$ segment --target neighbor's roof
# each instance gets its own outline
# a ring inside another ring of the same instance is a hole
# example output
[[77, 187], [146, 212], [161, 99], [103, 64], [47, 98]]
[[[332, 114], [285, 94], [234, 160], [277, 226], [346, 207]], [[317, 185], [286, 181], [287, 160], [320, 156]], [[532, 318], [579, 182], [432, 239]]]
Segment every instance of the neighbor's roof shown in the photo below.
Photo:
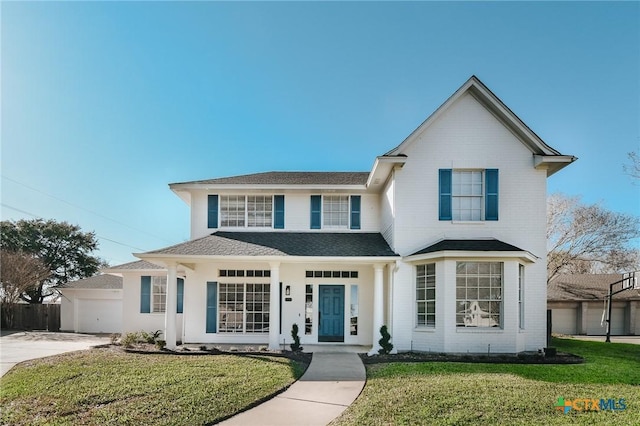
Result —
[[503, 251], [507, 252], [526, 251], [514, 246], [496, 239], [446, 239], [437, 242], [410, 255], [412, 256], [443, 251]]
[[106, 274], [104, 274], [66, 283], [56, 287], [60, 289], [122, 289], [122, 278], [117, 276]]
[[135, 271], [154, 270], [164, 270], [165, 268], [147, 261], [141, 260], [131, 262], [102, 269], [102, 271], [107, 272]]
[[[610, 284], [617, 282], [623, 279], [623, 274], [570, 274], [565, 275], [560, 275], [551, 280], [547, 286], [547, 301], [603, 301], [608, 294]], [[614, 300], [640, 300], [640, 295], [637, 290], [631, 289], [612, 296]], [[621, 285], [614, 286], [614, 291], [621, 289]]]
[[303, 256], [326, 257], [382, 257], [397, 256], [379, 233], [338, 233], [302, 232], [218, 232], [208, 236], [162, 249], [140, 254], [145, 255], [221, 256]]
[[369, 172], [283, 172], [273, 171], [269, 172], [203, 180], [174, 183], [169, 186], [178, 185], [196, 184], [209, 185], [365, 185], [369, 176]]

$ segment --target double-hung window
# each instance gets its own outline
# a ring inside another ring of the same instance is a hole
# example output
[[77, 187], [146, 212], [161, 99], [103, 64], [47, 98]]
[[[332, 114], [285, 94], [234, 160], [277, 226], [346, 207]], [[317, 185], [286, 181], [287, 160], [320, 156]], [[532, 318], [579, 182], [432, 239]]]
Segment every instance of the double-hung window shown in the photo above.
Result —
[[220, 202], [221, 224], [222, 227], [245, 227], [246, 200], [245, 196], [221, 196]]
[[[140, 313], [163, 313], [166, 311], [167, 289], [167, 276], [142, 276], [140, 290]], [[177, 278], [176, 288], [177, 292], [177, 300], [176, 313], [183, 313], [184, 285], [184, 278]]]
[[498, 169], [473, 170], [439, 169], [439, 220], [466, 221], [493, 221], [498, 220]]
[[220, 197], [220, 205], [221, 227], [272, 227], [273, 223], [273, 197], [260, 195], [241, 196], [237, 195], [224, 195]]
[[456, 327], [502, 327], [502, 306], [503, 262], [456, 262]]
[[417, 319], [416, 323], [418, 327], [435, 327], [436, 318], [435, 315], [436, 290], [435, 277], [435, 263], [416, 266], [416, 305]]
[[166, 294], [167, 276], [154, 276], [151, 278], [152, 290], [152, 312], [165, 312], [166, 308]]
[[453, 220], [462, 221], [480, 221], [484, 217], [483, 210], [483, 171], [460, 171], [454, 170], [452, 177], [452, 210]]
[[361, 195], [312, 195], [310, 201], [310, 229], [361, 229]]
[[349, 196], [335, 195], [328, 196], [324, 196], [323, 205], [323, 228], [332, 228], [347, 229], [349, 225]]

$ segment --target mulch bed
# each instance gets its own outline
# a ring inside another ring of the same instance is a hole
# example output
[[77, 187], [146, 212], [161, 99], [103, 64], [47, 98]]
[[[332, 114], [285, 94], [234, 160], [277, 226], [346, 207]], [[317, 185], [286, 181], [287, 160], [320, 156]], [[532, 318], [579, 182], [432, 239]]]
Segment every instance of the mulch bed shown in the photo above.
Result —
[[237, 349], [227, 350], [223, 350], [216, 348], [199, 349], [189, 348], [180, 348], [174, 351], [165, 349], [160, 350], [153, 344], [136, 343], [132, 348], [125, 348], [119, 345], [102, 345], [102, 347], [109, 347], [118, 349], [129, 353], [144, 354], [173, 355], [202, 356], [214, 356], [218, 355], [241, 356], [248, 357], [267, 356], [287, 358], [294, 361], [301, 363], [305, 370], [311, 362], [312, 354], [308, 353], [288, 351], [254, 350], [243, 350]]
[[433, 353], [408, 352], [404, 353], [368, 356], [365, 354], [360, 354], [361, 359], [365, 365], [372, 364], [398, 362], [453, 362], [476, 363], [539, 364], [579, 364], [584, 362], [584, 358], [573, 354], [567, 353], [557, 352], [555, 356], [546, 356], [542, 354], [536, 353], [504, 354], [487, 355], [479, 354], [455, 354]]

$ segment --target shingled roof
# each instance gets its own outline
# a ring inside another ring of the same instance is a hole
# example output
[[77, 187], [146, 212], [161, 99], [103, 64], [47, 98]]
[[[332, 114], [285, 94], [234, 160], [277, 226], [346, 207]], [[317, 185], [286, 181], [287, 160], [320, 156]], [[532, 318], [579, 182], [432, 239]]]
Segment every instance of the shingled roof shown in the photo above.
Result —
[[175, 183], [170, 185], [200, 184], [217, 185], [365, 185], [369, 176], [369, 172], [283, 172], [274, 171], [269, 172], [201, 180]]
[[119, 265], [109, 267], [102, 270], [108, 272], [110, 271], [131, 270], [161, 270], [166, 269], [161, 266], [143, 260], [135, 261]]
[[[559, 275], [549, 282], [547, 286], [547, 301], [603, 301], [608, 294], [610, 284], [617, 282], [623, 279], [623, 274], [569, 274], [565, 275]], [[613, 298], [616, 300], [640, 300], [640, 295], [638, 291], [632, 289], [616, 294]], [[615, 286], [613, 291], [621, 289], [621, 286]]]
[[107, 274], [103, 274], [67, 283], [57, 286], [57, 288], [64, 289], [122, 289], [122, 277]]
[[218, 232], [211, 235], [191, 241], [165, 248], [145, 253], [147, 255], [154, 254], [224, 256], [304, 256], [327, 257], [381, 257], [398, 256], [389, 246], [380, 233], [356, 233], [282, 232]]
[[446, 239], [437, 242], [412, 254], [411, 256], [442, 251], [504, 251], [511, 252], [524, 250], [512, 245], [496, 239]]

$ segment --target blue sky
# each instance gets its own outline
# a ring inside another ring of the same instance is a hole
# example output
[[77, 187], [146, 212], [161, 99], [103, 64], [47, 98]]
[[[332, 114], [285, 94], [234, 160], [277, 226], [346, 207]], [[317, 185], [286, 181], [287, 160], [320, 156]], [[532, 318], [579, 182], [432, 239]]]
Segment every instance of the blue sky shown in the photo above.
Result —
[[86, 2], [28, 3], [1, 2], [1, 115], [2, 219], [41, 217], [72, 222], [100, 236], [100, 256], [114, 264], [135, 260], [130, 253], [158, 248], [189, 239], [189, 208], [168, 189], [167, 183], [275, 170], [369, 171], [375, 158], [397, 145], [474, 73], [549, 145], [580, 160], [547, 180], [549, 190], [582, 196], [587, 203], [600, 202], [612, 210], [640, 216], [640, 187], [621, 171], [628, 152], [640, 149], [640, 2], [596, 2], [348, 3]]

